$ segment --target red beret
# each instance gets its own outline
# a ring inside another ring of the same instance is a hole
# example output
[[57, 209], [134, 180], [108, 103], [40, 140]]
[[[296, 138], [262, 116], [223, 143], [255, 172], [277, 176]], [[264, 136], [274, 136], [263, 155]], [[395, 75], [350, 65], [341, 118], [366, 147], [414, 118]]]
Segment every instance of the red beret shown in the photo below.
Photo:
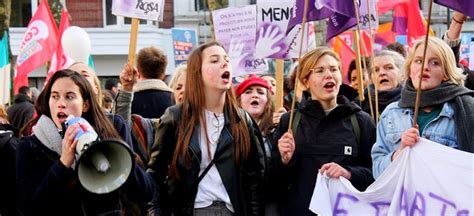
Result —
[[239, 84], [235, 90], [237, 96], [239, 96], [245, 92], [245, 90], [251, 86], [252, 86], [256, 85], [261, 86], [267, 89], [271, 92], [273, 93], [271, 89], [272, 89], [270, 85], [267, 82], [267, 81], [255, 75], [250, 75], [250, 77]]

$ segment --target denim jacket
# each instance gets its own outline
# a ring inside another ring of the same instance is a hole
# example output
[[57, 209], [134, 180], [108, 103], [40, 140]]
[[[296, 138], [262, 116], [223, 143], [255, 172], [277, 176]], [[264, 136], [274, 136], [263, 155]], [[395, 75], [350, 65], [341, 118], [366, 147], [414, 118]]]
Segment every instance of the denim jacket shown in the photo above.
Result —
[[[413, 127], [413, 118], [414, 112], [412, 108], [401, 108], [398, 101], [389, 105], [380, 116], [379, 123], [377, 130], [377, 138], [371, 152], [373, 163], [373, 172], [374, 178], [378, 178], [391, 162], [392, 154], [399, 148], [401, 141], [401, 135], [408, 129]], [[432, 141], [445, 145], [452, 148], [457, 148], [458, 146], [456, 138], [456, 134], [454, 116], [454, 111], [453, 104], [448, 102], [443, 104], [442, 110], [438, 116], [427, 124], [421, 136]]]

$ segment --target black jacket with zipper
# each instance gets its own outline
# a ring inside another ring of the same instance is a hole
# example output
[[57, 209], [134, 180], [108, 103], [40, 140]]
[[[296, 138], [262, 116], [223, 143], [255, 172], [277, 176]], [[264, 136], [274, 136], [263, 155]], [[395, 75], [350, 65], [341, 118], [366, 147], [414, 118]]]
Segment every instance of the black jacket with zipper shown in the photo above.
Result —
[[[338, 106], [326, 116], [319, 101], [308, 99], [299, 109], [301, 116], [295, 135], [295, 151], [288, 165], [283, 165], [277, 146], [274, 152], [274, 159], [271, 172], [273, 177], [279, 184], [275, 190], [283, 191], [281, 203], [281, 215], [315, 215], [308, 209], [316, 182], [318, 170], [324, 163], [335, 162], [352, 173], [350, 181], [358, 190], [363, 190], [374, 181], [372, 176], [371, 167], [372, 166], [370, 152], [375, 139], [375, 126], [370, 116], [343, 96], [338, 96], [337, 102]], [[283, 134], [288, 131], [289, 113], [285, 113], [282, 118], [275, 134], [276, 142], [280, 139]], [[359, 145], [350, 119], [355, 112], [360, 130], [360, 143]]]
[[[189, 150], [191, 165], [189, 169], [185, 168], [182, 158], [178, 159], [178, 163], [177, 167], [180, 177], [179, 179], [172, 179], [169, 175], [169, 168], [176, 148], [178, 128], [182, 110], [182, 105], [177, 105], [168, 108], [161, 118], [160, 126], [156, 132], [155, 137], [157, 141], [152, 148], [148, 172], [154, 179], [157, 186], [157, 190], [155, 194], [155, 198], [152, 209], [154, 215], [193, 215], [194, 204], [198, 188], [198, 178], [200, 170], [201, 152], [199, 139], [200, 129], [200, 125], [195, 125], [189, 146]], [[221, 133], [215, 155], [216, 155], [215, 165], [222, 179], [224, 185], [228, 194], [236, 215], [264, 215], [264, 210], [263, 205], [261, 184], [262, 178], [262, 171], [264, 166], [259, 157], [259, 153], [262, 140], [260, 131], [253, 120], [245, 113], [247, 119], [241, 119], [237, 116], [237, 121], [246, 121], [249, 129], [250, 143], [250, 152], [247, 158], [238, 167], [234, 159], [234, 143], [229, 120], [229, 114], [226, 110], [224, 113], [225, 123]]]

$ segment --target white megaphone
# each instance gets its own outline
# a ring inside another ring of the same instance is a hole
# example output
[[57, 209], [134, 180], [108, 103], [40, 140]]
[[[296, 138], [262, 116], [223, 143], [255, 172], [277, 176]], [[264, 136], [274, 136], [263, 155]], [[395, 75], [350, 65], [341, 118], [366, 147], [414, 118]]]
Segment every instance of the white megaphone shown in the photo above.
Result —
[[76, 123], [79, 123], [79, 131], [74, 139], [79, 141], [76, 146], [76, 165], [74, 166], [78, 175], [79, 181], [84, 188], [90, 192], [98, 194], [102, 194], [109, 193], [117, 189], [124, 184], [127, 180], [134, 167], [133, 155], [130, 149], [123, 141], [115, 140], [102, 140], [98, 141], [98, 136], [89, 123], [83, 118], [70, 115], [66, 120], [66, 127]]

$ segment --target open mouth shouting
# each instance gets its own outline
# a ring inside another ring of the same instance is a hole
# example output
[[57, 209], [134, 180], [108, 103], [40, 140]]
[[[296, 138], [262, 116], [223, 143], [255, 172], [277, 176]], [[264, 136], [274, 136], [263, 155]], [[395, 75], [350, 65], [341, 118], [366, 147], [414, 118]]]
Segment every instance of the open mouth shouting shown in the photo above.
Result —
[[335, 90], [336, 84], [334, 82], [330, 81], [328, 82], [323, 86], [325, 90], [329, 92]]
[[389, 84], [389, 80], [385, 78], [383, 79], [382, 79], [379, 81], [379, 85]]
[[259, 101], [257, 100], [252, 100], [250, 104], [251, 106], [258, 107], [259, 105]]
[[222, 80], [227, 84], [228, 83], [230, 83], [230, 73], [229, 71], [225, 71], [221, 76]]
[[66, 120], [68, 116], [66, 113], [62, 112], [58, 112], [57, 117], [60, 122], [60, 123], [64, 123]]

